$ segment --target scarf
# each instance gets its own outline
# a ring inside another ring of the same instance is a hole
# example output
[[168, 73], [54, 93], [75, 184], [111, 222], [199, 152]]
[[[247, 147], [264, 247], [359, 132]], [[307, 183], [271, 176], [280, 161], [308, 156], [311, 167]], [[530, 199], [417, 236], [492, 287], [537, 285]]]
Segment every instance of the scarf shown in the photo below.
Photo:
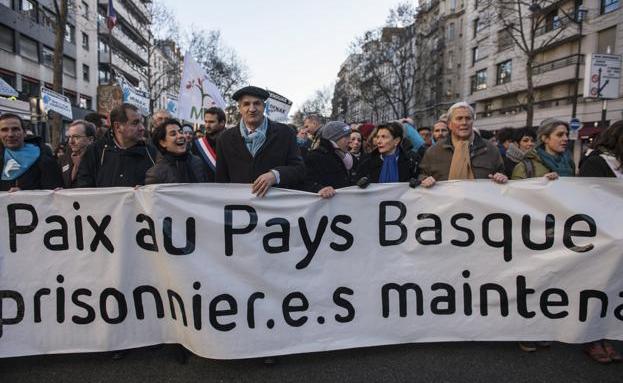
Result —
[[266, 139], [266, 134], [268, 127], [268, 119], [264, 118], [262, 123], [253, 133], [249, 134], [243, 120], [241, 118], [240, 125], [240, 132], [244, 140], [246, 146], [252, 156], [255, 157], [255, 156], [264, 143]]
[[566, 151], [562, 154], [553, 155], [549, 153], [545, 150], [543, 145], [539, 145], [536, 149], [538, 155], [541, 160], [546, 167], [552, 171], [557, 173], [560, 177], [567, 176], [565, 177], [574, 176], [574, 166], [573, 162], [570, 157], [569, 153]]
[[352, 154], [349, 152], [343, 152], [334, 141], [330, 141], [333, 147], [336, 154], [342, 161], [348, 172], [352, 169], [354, 160]]
[[4, 151], [4, 167], [2, 171], [1, 179], [5, 181], [11, 181], [15, 180], [25, 173], [37, 160], [40, 155], [40, 149], [38, 146], [28, 143], [16, 150], [5, 148]]
[[398, 149], [393, 154], [387, 155], [380, 155], [383, 162], [379, 178], [379, 183], [384, 183], [399, 182], [398, 159]]
[[506, 158], [516, 163], [518, 163], [522, 161], [526, 153], [522, 151], [519, 147], [519, 146], [514, 143], [511, 143], [506, 151]]
[[470, 148], [470, 144], [473, 138], [473, 134], [469, 140], [458, 140], [451, 134], [451, 138], [454, 149], [448, 177], [449, 180], [460, 180], [473, 179], [475, 178], [471, 167]]

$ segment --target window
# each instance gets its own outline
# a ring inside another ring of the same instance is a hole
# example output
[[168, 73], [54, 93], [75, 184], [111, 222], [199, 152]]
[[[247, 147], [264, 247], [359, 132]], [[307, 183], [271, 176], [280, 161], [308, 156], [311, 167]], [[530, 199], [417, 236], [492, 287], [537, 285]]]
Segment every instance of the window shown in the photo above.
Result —
[[597, 53], [606, 54], [613, 53], [615, 45], [616, 39], [616, 26], [609, 28], [598, 32], [598, 36]]
[[20, 95], [22, 99], [27, 100], [31, 97], [38, 97], [40, 94], [40, 83], [35, 80], [26, 79], [25, 77], [22, 77], [22, 91]]
[[497, 65], [497, 69], [496, 82], [498, 85], [507, 83], [511, 81], [512, 67], [512, 60], [508, 60]]
[[555, 30], [561, 27], [561, 21], [559, 16], [558, 15], [558, 11], [559, 10], [555, 9], [548, 13], [545, 17], [545, 28], [544, 32], [547, 32]]
[[5, 7], [12, 8], [12, 0], [0, 0], [0, 5], [4, 5]]
[[51, 11], [41, 6], [40, 11], [40, 16], [41, 14], [40, 22], [42, 25], [52, 30], [55, 30], [56, 26], [56, 15]]
[[15, 89], [16, 87], [16, 78], [15, 73], [7, 71], [0, 71], [0, 77], [12, 87]]
[[454, 66], [454, 62], [455, 58], [454, 57], [454, 52], [450, 50], [448, 53], [447, 65], [447, 69], [450, 70], [452, 70]]
[[86, 50], [89, 50], [89, 37], [87, 33], [82, 32], [82, 48]]
[[21, 5], [20, 9], [21, 13], [25, 15], [27, 17], [36, 22], [37, 20], [37, 9], [36, 5], [33, 1], [29, 0], [21, 0]]
[[90, 69], [88, 65], [84, 64], [82, 66], [82, 70], [83, 80], [87, 82], [91, 81], [90, 80]]
[[14, 52], [15, 46], [15, 35], [13, 30], [0, 24], [0, 49], [5, 50], [10, 52]]
[[81, 5], [82, 11], [82, 15], [85, 19], [89, 19], [89, 4], [84, 1], [82, 1]]
[[75, 28], [73, 25], [67, 24], [66, 23], [65, 34], [65, 41], [66, 41], [70, 43], [75, 44]]
[[36, 41], [21, 35], [20, 40], [20, 54], [24, 57], [33, 61], [39, 62], [39, 58], [38, 45]]
[[110, 78], [109, 72], [107, 69], [107, 68], [99, 66], [98, 74], [99, 82], [100, 84], [109, 82]]
[[472, 65], [473, 65], [480, 59], [479, 56], [479, 49], [478, 47], [474, 47], [473, 49], [472, 47]]
[[478, 30], [479, 18], [475, 18], [473, 22], [473, 38], [476, 38]]
[[54, 54], [53, 50], [45, 46], [43, 46], [42, 51], [42, 57], [41, 55], [42, 61], [41, 59], [42, 64], [51, 68], [53, 67], [53, 58]]
[[601, 0], [601, 14], [604, 14], [609, 13], [618, 9], [619, 7], [619, 0]]
[[454, 40], [455, 36], [455, 25], [454, 23], [450, 23], [448, 26], [447, 31], [447, 40], [451, 41]]
[[75, 60], [65, 56], [64, 58], [63, 56], [63, 70], [65, 74], [71, 77], [76, 77], [76, 62]]
[[504, 29], [498, 32], [498, 51], [501, 51], [512, 47], [514, 43], [511, 33], [508, 29]]
[[487, 87], [487, 76], [486, 69], [482, 69], [484, 70], [477, 71], [475, 75], [471, 77], [471, 93], [473, 93], [477, 91], [486, 89]]
[[106, 53], [108, 52], [108, 44], [105, 42], [101, 40], [98, 40], [98, 48], [101, 52]]
[[91, 109], [92, 103], [92, 101], [90, 97], [84, 96], [81, 95], [79, 101], [79, 107], [85, 109]]

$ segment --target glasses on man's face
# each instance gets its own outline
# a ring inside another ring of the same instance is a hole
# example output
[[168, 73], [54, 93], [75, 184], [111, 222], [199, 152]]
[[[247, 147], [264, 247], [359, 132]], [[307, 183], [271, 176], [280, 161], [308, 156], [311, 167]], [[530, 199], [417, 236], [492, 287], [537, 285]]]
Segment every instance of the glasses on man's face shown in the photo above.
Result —
[[68, 141], [73, 140], [78, 140], [87, 136], [83, 135], [70, 135], [72, 136], [67, 136]]

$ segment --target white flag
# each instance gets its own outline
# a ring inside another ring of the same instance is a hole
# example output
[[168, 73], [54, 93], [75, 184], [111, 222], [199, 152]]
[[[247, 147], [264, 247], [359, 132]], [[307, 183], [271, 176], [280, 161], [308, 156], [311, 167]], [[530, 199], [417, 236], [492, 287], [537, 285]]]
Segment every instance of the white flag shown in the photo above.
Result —
[[179, 94], [178, 117], [183, 120], [195, 123], [203, 123], [203, 114], [202, 109], [206, 109], [215, 106], [225, 110], [226, 105], [218, 89], [214, 84], [203, 68], [194, 60], [188, 51], [185, 56], [183, 74]]

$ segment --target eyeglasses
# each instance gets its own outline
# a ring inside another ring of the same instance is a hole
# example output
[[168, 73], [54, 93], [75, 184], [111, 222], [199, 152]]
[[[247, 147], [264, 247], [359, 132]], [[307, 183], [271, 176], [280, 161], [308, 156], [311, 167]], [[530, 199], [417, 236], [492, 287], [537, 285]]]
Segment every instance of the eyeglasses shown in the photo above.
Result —
[[86, 135], [70, 135], [72, 136], [67, 136], [67, 139], [68, 141], [73, 139], [74, 140], [80, 140], [78, 139], [86, 137]]

